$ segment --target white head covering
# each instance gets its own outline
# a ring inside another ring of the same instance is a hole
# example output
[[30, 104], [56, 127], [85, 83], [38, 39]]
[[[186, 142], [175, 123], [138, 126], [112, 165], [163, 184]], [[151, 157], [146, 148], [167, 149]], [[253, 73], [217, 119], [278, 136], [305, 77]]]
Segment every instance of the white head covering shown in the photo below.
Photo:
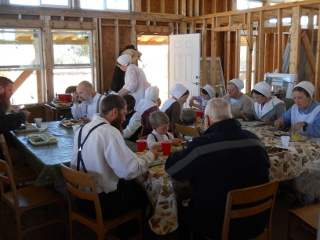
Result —
[[262, 94], [266, 97], [270, 97], [271, 95], [271, 89], [270, 85], [266, 82], [258, 82], [253, 88], [253, 90], [255, 90]]
[[173, 86], [170, 91], [170, 94], [174, 96], [175, 98], [179, 99], [188, 89], [183, 85], [179, 83], [178, 83], [174, 85]]
[[156, 86], [152, 86], [148, 87], [145, 91], [145, 99], [146, 99], [150, 101], [157, 101], [157, 100], [159, 97], [159, 88]]
[[123, 66], [127, 66], [130, 62], [132, 58], [130, 55], [126, 54], [125, 54], [123, 55], [122, 55], [117, 58], [117, 62], [121, 65]]
[[306, 90], [309, 94], [312, 99], [315, 91], [315, 88], [313, 84], [311, 82], [305, 81], [303, 81], [299, 83], [294, 87], [293, 91], [296, 87], [300, 87]]
[[216, 92], [212, 86], [208, 84], [204, 86], [203, 89], [205, 89], [208, 93], [210, 97], [211, 98], [215, 97]]
[[244, 84], [242, 80], [234, 78], [235, 79], [230, 80], [229, 83], [232, 83], [236, 85], [239, 90], [243, 89], [244, 88]]

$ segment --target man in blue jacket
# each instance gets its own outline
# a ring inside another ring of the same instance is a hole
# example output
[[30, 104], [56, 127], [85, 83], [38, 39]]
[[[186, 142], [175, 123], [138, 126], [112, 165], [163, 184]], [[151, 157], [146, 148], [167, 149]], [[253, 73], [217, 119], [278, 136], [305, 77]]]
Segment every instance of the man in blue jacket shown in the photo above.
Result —
[[[205, 123], [208, 128], [200, 137], [194, 138], [188, 145], [188, 147], [179, 152], [172, 153], [167, 160], [165, 167], [168, 174], [172, 176], [175, 180], [182, 181], [188, 179], [192, 182], [192, 195], [188, 207], [178, 212], [189, 217], [183, 217], [179, 216], [179, 224], [184, 225], [183, 220], [188, 220], [188, 228], [193, 228], [195, 234], [211, 237], [215, 239], [221, 239], [221, 235], [227, 194], [230, 190], [253, 186], [265, 183], [269, 181], [269, 169], [270, 165], [269, 158], [260, 139], [253, 132], [242, 130], [241, 125], [236, 119], [232, 117], [230, 105], [226, 100], [216, 98], [209, 101], [205, 110]], [[232, 220], [230, 230], [229, 239], [248, 239], [258, 236], [264, 229], [267, 224], [268, 218], [268, 212], [258, 216], [237, 220]]]

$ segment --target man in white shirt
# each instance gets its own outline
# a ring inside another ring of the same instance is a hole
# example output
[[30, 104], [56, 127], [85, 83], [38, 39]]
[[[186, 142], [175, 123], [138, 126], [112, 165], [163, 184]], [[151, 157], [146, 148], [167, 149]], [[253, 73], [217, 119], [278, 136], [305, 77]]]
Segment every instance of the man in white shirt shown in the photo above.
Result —
[[85, 123], [92, 121], [93, 117], [99, 113], [99, 108], [101, 100], [106, 96], [100, 94], [95, 91], [94, 91], [93, 87], [91, 83], [87, 81], [83, 81], [78, 84], [76, 91], [73, 95], [73, 101], [74, 105], [71, 109], [72, 114], [74, 119], [81, 119]]
[[[157, 158], [159, 153], [155, 150], [149, 151], [139, 157], [127, 147], [122, 135], [122, 123], [124, 122], [127, 109], [126, 103], [124, 99], [117, 95], [109, 95], [101, 101], [100, 108], [100, 115], [94, 116], [91, 122], [85, 125], [76, 132], [74, 140], [74, 145], [71, 163], [71, 168], [84, 172], [88, 172], [94, 176], [104, 218], [114, 218], [126, 212], [139, 207], [143, 208], [142, 194], [145, 198], [145, 192], [132, 182], [124, 184], [120, 179], [130, 180], [135, 178], [144, 173], [148, 170], [149, 164]], [[89, 201], [84, 201], [80, 207], [89, 214], [95, 212], [91, 209]], [[78, 156], [78, 150], [80, 145], [81, 147], [81, 154], [83, 161]], [[87, 141], [84, 141], [88, 135]]]

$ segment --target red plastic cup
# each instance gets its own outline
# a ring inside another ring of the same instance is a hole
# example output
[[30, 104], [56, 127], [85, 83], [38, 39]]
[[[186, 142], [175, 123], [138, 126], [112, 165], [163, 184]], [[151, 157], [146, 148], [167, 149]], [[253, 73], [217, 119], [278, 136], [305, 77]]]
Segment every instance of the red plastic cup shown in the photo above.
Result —
[[142, 152], [146, 150], [147, 142], [147, 140], [136, 140], [136, 144], [137, 146], [138, 152]]
[[163, 155], [169, 155], [171, 153], [171, 149], [172, 141], [166, 140], [164, 141], [162, 141], [162, 147]]
[[202, 111], [197, 110], [196, 113], [197, 117], [201, 118], [202, 116]]

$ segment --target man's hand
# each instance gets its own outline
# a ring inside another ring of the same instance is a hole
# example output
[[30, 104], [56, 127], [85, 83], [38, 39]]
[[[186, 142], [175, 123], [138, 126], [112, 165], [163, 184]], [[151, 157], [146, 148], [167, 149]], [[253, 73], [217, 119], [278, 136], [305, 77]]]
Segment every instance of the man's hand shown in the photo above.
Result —
[[79, 103], [79, 99], [81, 102], [81, 98], [80, 100], [79, 95], [76, 91], [74, 92], [72, 98], [73, 96], [73, 102], [77, 104]]
[[174, 138], [169, 140], [172, 141], [172, 145], [180, 145], [183, 140], [179, 138]]
[[90, 119], [89, 119], [85, 117], [80, 121], [83, 122], [85, 124], [90, 122]]
[[283, 124], [284, 123], [284, 119], [281, 118], [277, 119], [274, 123], [274, 125], [275, 129], [279, 129]]
[[31, 113], [29, 111], [23, 110], [25, 111], [20, 111], [24, 113], [26, 119], [28, 119], [28, 117], [29, 117]]
[[159, 151], [156, 149], [151, 149], [153, 150], [149, 150], [154, 154], [155, 159], [157, 159], [159, 156]]

